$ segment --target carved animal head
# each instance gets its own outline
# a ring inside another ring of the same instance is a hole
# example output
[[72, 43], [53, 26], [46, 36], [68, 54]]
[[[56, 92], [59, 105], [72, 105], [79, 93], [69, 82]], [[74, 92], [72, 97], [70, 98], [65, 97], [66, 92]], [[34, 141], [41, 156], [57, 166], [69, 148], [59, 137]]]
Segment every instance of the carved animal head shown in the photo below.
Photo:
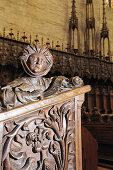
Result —
[[23, 53], [21, 57], [20, 55], [20, 59], [25, 72], [29, 75], [33, 77], [42, 76], [46, 75], [50, 70], [53, 64], [53, 58], [51, 54], [48, 49], [44, 46], [36, 45], [38, 46], [34, 45], [30, 45], [25, 48]]
[[76, 87], [82, 87], [84, 84], [83, 80], [78, 76], [73, 77], [71, 78], [72, 84]]

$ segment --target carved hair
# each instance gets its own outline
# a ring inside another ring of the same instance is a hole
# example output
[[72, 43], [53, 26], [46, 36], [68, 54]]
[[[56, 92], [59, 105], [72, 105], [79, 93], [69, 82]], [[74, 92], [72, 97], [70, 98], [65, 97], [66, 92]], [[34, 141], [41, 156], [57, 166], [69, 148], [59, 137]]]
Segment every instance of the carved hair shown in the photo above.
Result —
[[[53, 64], [53, 58], [51, 54], [48, 49], [44, 46], [39, 45], [35, 46], [37, 45], [28, 45], [24, 50], [22, 56], [20, 56], [20, 59], [25, 72], [32, 77], [43, 76], [47, 74], [50, 70]], [[46, 59], [46, 65], [43, 70], [43, 71], [36, 72], [36, 73], [31, 70], [27, 63], [28, 60], [31, 55], [35, 53], [40, 54], [44, 56]]]

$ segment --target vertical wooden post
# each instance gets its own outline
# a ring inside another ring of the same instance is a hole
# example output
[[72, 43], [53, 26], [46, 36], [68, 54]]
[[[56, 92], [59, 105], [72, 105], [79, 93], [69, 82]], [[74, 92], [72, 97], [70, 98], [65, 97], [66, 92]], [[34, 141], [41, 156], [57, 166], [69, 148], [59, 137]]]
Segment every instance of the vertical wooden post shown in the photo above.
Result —
[[108, 110], [107, 105], [107, 93], [105, 89], [103, 89], [103, 102], [106, 115]]
[[82, 170], [82, 147], [81, 132], [81, 107], [84, 101], [84, 94], [83, 94], [81, 95], [80, 95], [76, 97], [75, 98], [75, 134], [76, 148], [76, 170]]
[[2, 144], [3, 132], [3, 122], [0, 122], [0, 170], [2, 170], [1, 162], [2, 154], [2, 147], [3, 149]]

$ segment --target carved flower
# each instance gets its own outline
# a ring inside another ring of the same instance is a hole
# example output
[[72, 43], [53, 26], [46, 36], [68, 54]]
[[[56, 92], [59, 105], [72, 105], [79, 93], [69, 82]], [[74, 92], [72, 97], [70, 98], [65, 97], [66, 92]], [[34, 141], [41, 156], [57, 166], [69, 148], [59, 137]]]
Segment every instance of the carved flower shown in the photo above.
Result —
[[51, 131], [47, 129], [45, 129], [41, 127], [37, 126], [34, 130], [34, 132], [31, 132], [27, 134], [26, 139], [26, 143], [28, 146], [32, 144], [32, 146], [33, 152], [37, 153], [43, 151], [41, 150], [46, 150], [49, 146], [48, 140], [51, 140]]
[[36, 136], [34, 132], [31, 132], [27, 134], [26, 138], [26, 142], [28, 146], [33, 143], [34, 139], [35, 141]]

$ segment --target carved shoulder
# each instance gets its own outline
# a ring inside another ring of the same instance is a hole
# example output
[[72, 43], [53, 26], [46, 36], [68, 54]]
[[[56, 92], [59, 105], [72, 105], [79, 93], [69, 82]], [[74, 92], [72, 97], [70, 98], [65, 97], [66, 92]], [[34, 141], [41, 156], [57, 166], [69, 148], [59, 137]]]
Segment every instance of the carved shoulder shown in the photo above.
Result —
[[8, 89], [14, 87], [16, 87], [22, 84], [23, 84], [24, 80], [23, 78], [20, 78], [16, 79], [13, 81], [9, 83], [5, 86], [1, 88], [1, 90]]

